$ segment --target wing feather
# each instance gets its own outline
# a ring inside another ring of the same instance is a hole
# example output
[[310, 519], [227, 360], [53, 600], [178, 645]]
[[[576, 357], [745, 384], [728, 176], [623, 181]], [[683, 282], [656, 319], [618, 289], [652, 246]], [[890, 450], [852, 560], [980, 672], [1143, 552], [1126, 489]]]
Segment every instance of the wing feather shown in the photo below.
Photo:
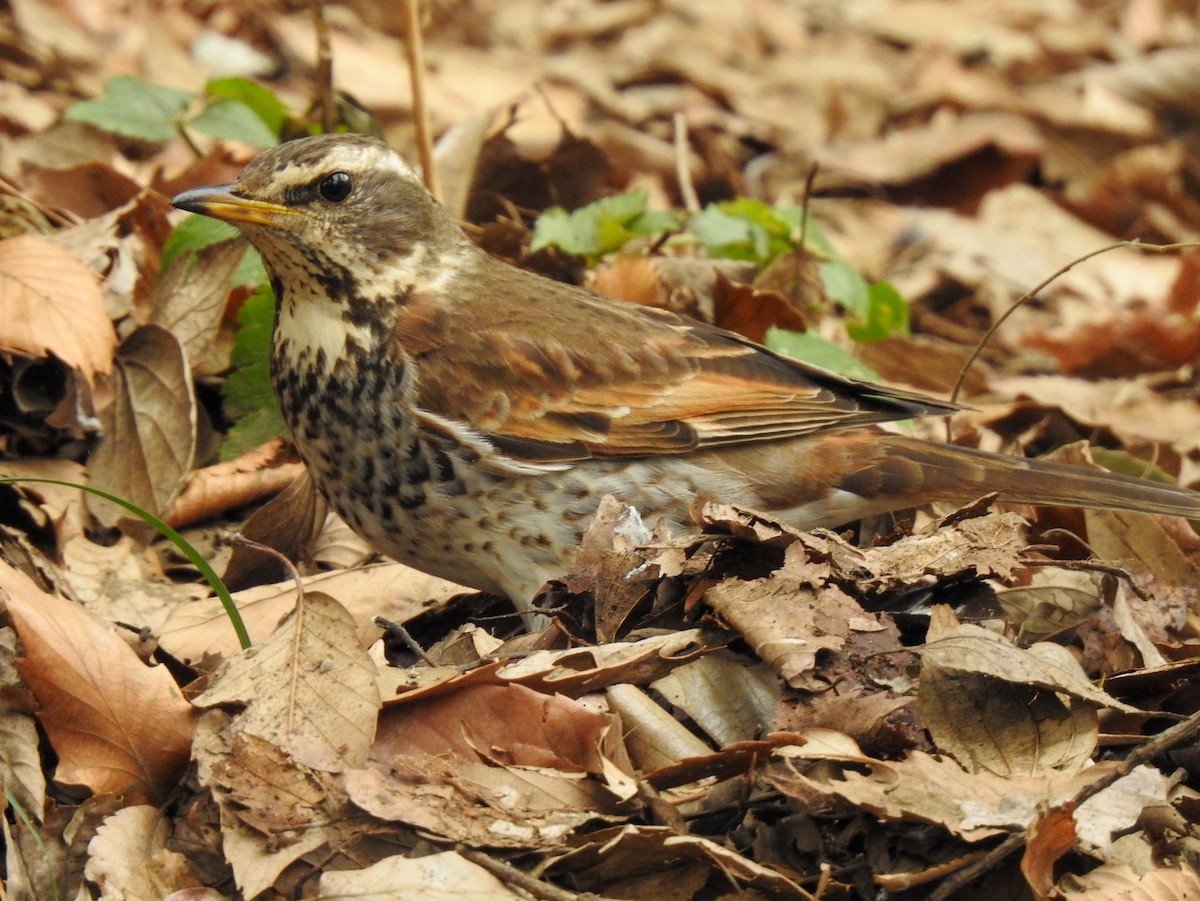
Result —
[[930, 398], [852, 380], [779, 355], [734, 334], [663, 311], [614, 300], [545, 279], [487, 259], [488, 299], [462, 300], [444, 316], [430, 316], [417, 296], [407, 300], [412, 315], [401, 315], [394, 339], [418, 365], [419, 405], [442, 419], [456, 421], [513, 457], [536, 465], [595, 457], [684, 453], [706, 447], [774, 441], [932, 413], [946, 413], [958, 408]]

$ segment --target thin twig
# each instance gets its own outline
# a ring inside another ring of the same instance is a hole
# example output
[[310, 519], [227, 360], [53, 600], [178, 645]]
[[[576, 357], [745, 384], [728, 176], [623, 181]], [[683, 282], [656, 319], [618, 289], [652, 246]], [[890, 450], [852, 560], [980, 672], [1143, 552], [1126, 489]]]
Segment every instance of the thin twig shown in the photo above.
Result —
[[819, 167], [817, 162], [813, 161], [810, 165], [806, 175], [802, 198], [800, 232], [797, 246], [807, 255], [806, 241], [809, 224], [810, 208], [813, 187]]
[[409, 69], [415, 134], [419, 158], [426, 187], [441, 202], [442, 196], [440, 181], [434, 164], [432, 132], [425, 88], [425, 69], [419, 0], [402, 0], [404, 20], [404, 40]]
[[687, 121], [684, 113], [678, 111], [674, 116], [674, 149], [676, 172], [680, 193], [685, 209], [692, 215], [701, 213], [701, 206], [692, 177], [691, 171]]
[[[1085, 786], [1071, 800], [1058, 805], [1058, 809], [1074, 809], [1163, 752], [1190, 739], [1200, 732], [1200, 711], [1136, 747], [1109, 772]], [[979, 860], [948, 878], [930, 896], [930, 901], [943, 901], [995, 865], [1005, 857], [1023, 847], [1027, 841], [1028, 831], [1022, 830], [1013, 834]]]
[[592, 893], [580, 894], [562, 889], [534, 877], [508, 863], [490, 856], [478, 850], [459, 845], [456, 849], [459, 855], [484, 869], [505, 883], [521, 890], [542, 901], [608, 901]]
[[323, 0], [310, 0], [317, 43], [317, 53], [315, 83], [315, 101], [320, 113], [321, 128], [324, 133], [333, 133], [337, 124], [337, 116], [333, 90], [333, 66], [330, 33], [325, 13]]
[[381, 616], [377, 616], [373, 618], [374, 624], [387, 632], [399, 638], [417, 657], [430, 666], [437, 666], [438, 662], [431, 657], [415, 639], [402, 624], [387, 619]]
[[70, 227], [78, 223], [38, 201], [28, 195], [0, 176], [0, 190], [30, 205], [53, 223], [62, 227]]
[[[952, 403], [956, 402], [971, 367], [995, 334], [1007, 319], [1021, 306], [1034, 297], [1052, 283], [1078, 265], [1092, 258], [1121, 247], [1128, 247], [1142, 252], [1153, 253], [1163, 253], [1200, 247], [1199, 242], [1188, 242], [1160, 245], [1143, 243], [1136, 241], [1119, 241], [1092, 251], [1071, 261], [1019, 297], [1002, 313], [981, 338], [961, 368], [949, 399]], [[953, 443], [949, 416], [946, 421], [946, 443]]]

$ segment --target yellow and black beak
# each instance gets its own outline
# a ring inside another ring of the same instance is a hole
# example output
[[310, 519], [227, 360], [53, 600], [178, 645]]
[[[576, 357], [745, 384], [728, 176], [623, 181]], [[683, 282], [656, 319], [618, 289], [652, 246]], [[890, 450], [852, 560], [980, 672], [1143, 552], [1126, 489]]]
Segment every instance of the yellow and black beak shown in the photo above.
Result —
[[296, 214], [297, 210], [279, 204], [240, 197], [233, 192], [234, 184], [226, 184], [196, 188], [180, 193], [172, 199], [172, 205], [183, 210], [204, 215], [236, 225], [245, 224], [268, 226], [279, 226], [288, 218]]

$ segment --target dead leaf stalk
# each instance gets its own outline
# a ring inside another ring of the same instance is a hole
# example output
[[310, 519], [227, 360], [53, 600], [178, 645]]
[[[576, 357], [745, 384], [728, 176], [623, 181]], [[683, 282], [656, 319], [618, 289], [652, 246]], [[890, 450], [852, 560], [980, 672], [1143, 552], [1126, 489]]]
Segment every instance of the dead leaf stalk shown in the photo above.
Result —
[[417, 147], [424, 180], [429, 191], [440, 201], [443, 197], [433, 158], [433, 145], [429, 111], [427, 106], [424, 74], [425, 70], [419, 0], [403, 0], [402, 4], [404, 20], [404, 39], [410, 76], [413, 113]]

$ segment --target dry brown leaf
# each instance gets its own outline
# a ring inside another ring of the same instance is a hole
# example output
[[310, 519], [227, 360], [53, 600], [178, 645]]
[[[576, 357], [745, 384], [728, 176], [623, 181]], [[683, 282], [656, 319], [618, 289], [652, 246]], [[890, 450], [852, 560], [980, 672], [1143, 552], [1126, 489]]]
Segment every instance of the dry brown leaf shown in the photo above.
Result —
[[[903, 760], [885, 761], [864, 756], [846, 737], [830, 739], [827, 733], [812, 729], [805, 734], [808, 744], [781, 747], [767, 775], [770, 782], [787, 795], [803, 798], [839, 798], [889, 821], [934, 823], [973, 843], [1008, 829], [1027, 828], [1043, 805], [1055, 806], [1070, 800], [1085, 786], [1111, 772], [1112, 764], [1099, 764], [1072, 777], [1048, 769], [1037, 775], [969, 773], [949, 758], [937, 758], [919, 751], [910, 751]], [[838, 765], [827, 768], [801, 768], [797, 761], [825, 760]]]
[[[122, 342], [117, 358], [116, 399], [102, 414], [102, 437], [89, 459], [89, 472], [93, 484], [160, 517], [171, 506], [192, 466], [195, 451], [197, 411], [191, 378], [181, 348], [171, 333], [157, 325], [146, 325], [136, 331]], [[128, 512], [103, 499], [89, 496], [89, 507], [106, 521], [125, 520], [138, 529], [147, 528], [141, 520], [133, 520]]]
[[1099, 558], [1127, 569], [1148, 597], [1129, 596], [1127, 601], [1135, 618], [1154, 642], [1164, 644], [1176, 637], [1192, 613], [1200, 608], [1200, 570], [1180, 549], [1156, 518], [1150, 515], [1115, 511], [1085, 511], [1089, 545]]
[[1016, 587], [997, 589], [996, 596], [1004, 611], [1006, 620], [1018, 627], [1017, 643], [1023, 646], [1054, 637], [1082, 623], [1100, 607], [1102, 600], [1099, 577], [1093, 573], [1057, 567], [1040, 567], [1032, 572], [1027, 584]]
[[975, 674], [942, 672], [931, 660], [923, 659], [918, 697], [925, 726], [939, 751], [953, 756], [969, 773], [988, 772], [999, 775], [1036, 774], [1047, 768], [1074, 774], [1088, 765], [1098, 741], [1098, 718], [1094, 705], [1063, 702], [1055, 693], [1026, 685]]
[[[41, 822], [46, 800], [46, 779], [42, 767], [37, 728], [31, 711], [22, 710], [10, 703], [0, 709], [0, 782], [32, 818]], [[0, 652], [0, 672], [15, 675], [15, 636], [11, 629], [5, 629], [0, 636], [3, 640]]]
[[769, 668], [761, 664], [755, 664], [728, 651], [721, 651], [686, 664], [654, 682], [652, 688], [676, 708], [685, 714], [719, 746], [751, 739], [774, 729], [775, 717], [781, 694], [780, 686]]
[[1039, 816], [1029, 828], [1027, 841], [1021, 863], [1021, 870], [1038, 901], [1047, 901], [1054, 896], [1054, 866], [1061, 857], [1074, 846], [1076, 839], [1075, 825], [1070, 809], [1059, 808]]
[[[191, 471], [188, 475], [181, 490], [164, 518], [177, 529], [241, 506], [245, 506], [284, 489], [300, 477], [305, 470], [283, 438], [275, 439], [236, 458]], [[256, 541], [263, 538], [247, 535]]]
[[64, 544], [62, 549], [63, 579], [75, 601], [103, 619], [157, 630], [176, 606], [195, 602], [206, 594], [205, 587], [194, 583], [177, 583], [168, 580], [162, 570], [161, 561], [157, 554], [127, 536], [122, 536], [112, 545], [101, 545], [81, 535]]
[[727, 890], [732, 894], [768, 898], [813, 899], [812, 895], [784, 875], [752, 861], [713, 841], [698, 836], [680, 835], [668, 828], [630, 825], [596, 831], [573, 842], [575, 847], [555, 859], [548, 868], [550, 873], [571, 874], [577, 888], [608, 896], [607, 885], [613, 885], [613, 893], [639, 898], [662, 897], [660, 883], [665, 868], [669, 883], [698, 884], [696, 889]]
[[793, 544], [786, 552], [784, 567], [769, 577], [745, 582], [729, 579], [709, 589], [705, 596], [706, 601], [721, 619], [742, 634], [758, 656], [769, 665], [792, 687], [819, 690], [820, 686], [812, 675], [819, 651], [840, 651], [853, 629], [881, 629], [874, 617], [864, 611], [857, 602], [831, 581], [830, 566], [806, 560], [799, 544]]
[[675, 765], [681, 760], [706, 756], [712, 754], [712, 748], [697, 737], [676, 718], [646, 692], [634, 685], [618, 684], [606, 690], [605, 697], [610, 709], [619, 715], [627, 733], [626, 748], [632, 762], [642, 771], [656, 771]]
[[358, 871], [330, 871], [322, 874], [319, 885], [320, 897], [325, 901], [385, 901], [399, 897], [419, 898], [423, 901], [517, 901], [527, 896], [510, 888], [487, 871], [451, 850], [412, 859], [397, 855], [386, 858]]
[[184, 351], [191, 370], [196, 376], [219, 374], [228, 368], [233, 337], [227, 334], [223, 341], [218, 342], [234, 274], [248, 247], [246, 240], [240, 236], [207, 246], [195, 253], [181, 253], [162, 275], [152, 295], [149, 322], [167, 329], [176, 337]]
[[0, 562], [0, 588], [7, 594], [7, 605], [22, 642], [24, 657], [18, 664], [40, 705], [39, 718], [59, 758], [57, 778], [64, 783], [87, 786], [94, 793], [125, 793], [128, 798], [161, 801], [174, 786], [187, 762], [195, 719], [192, 711], [165, 667], [147, 667], [115, 632], [73, 603], [39, 590], [27, 576]]
[[[302, 580], [306, 591], [319, 591], [333, 596], [354, 615], [359, 643], [364, 647], [378, 637], [379, 629], [372, 620], [377, 616], [401, 623], [455, 595], [469, 590], [396, 563], [381, 563], [353, 570], [319, 574]], [[239, 651], [239, 644], [219, 599], [210, 597], [198, 602], [181, 605], [175, 609], [161, 627], [160, 638], [163, 647], [181, 660], [200, 661], [206, 654], [229, 656]], [[291, 579], [280, 583], [243, 590], [234, 595], [252, 640], [258, 642], [264, 640], [295, 605], [297, 598], [297, 584]]]
[[10, 352], [40, 358], [52, 353], [68, 365], [78, 369], [91, 386], [97, 377], [111, 372], [116, 336], [107, 314], [96, 277], [71, 254], [37, 237], [24, 235], [0, 241], [0, 348]]
[[285, 749], [306, 764], [335, 772], [364, 764], [373, 739], [380, 702], [374, 664], [359, 643], [353, 617], [335, 599], [317, 591], [308, 592], [267, 640], [227, 662], [194, 703], [201, 707], [234, 704], [245, 704], [245, 710], [233, 719], [237, 730], [261, 737]]
[[331, 792], [333, 776], [304, 767], [281, 749], [257, 737], [231, 728], [229, 716], [212, 710], [201, 718], [196, 733], [193, 754], [200, 784], [210, 791], [220, 812], [221, 848], [244, 898], [253, 898], [270, 887], [285, 868], [306, 854], [331, 841], [341, 827], [351, 828], [343, 795]]
[[1065, 647], [1045, 642], [1036, 644], [1026, 650], [1018, 648], [1004, 638], [984, 628], [964, 623], [948, 631], [917, 649], [924, 664], [937, 667], [943, 673], [967, 676], [983, 675], [991, 678], [1060, 693], [1090, 704], [1136, 713], [1139, 709], [1125, 704], [1093, 685], [1075, 659]]

